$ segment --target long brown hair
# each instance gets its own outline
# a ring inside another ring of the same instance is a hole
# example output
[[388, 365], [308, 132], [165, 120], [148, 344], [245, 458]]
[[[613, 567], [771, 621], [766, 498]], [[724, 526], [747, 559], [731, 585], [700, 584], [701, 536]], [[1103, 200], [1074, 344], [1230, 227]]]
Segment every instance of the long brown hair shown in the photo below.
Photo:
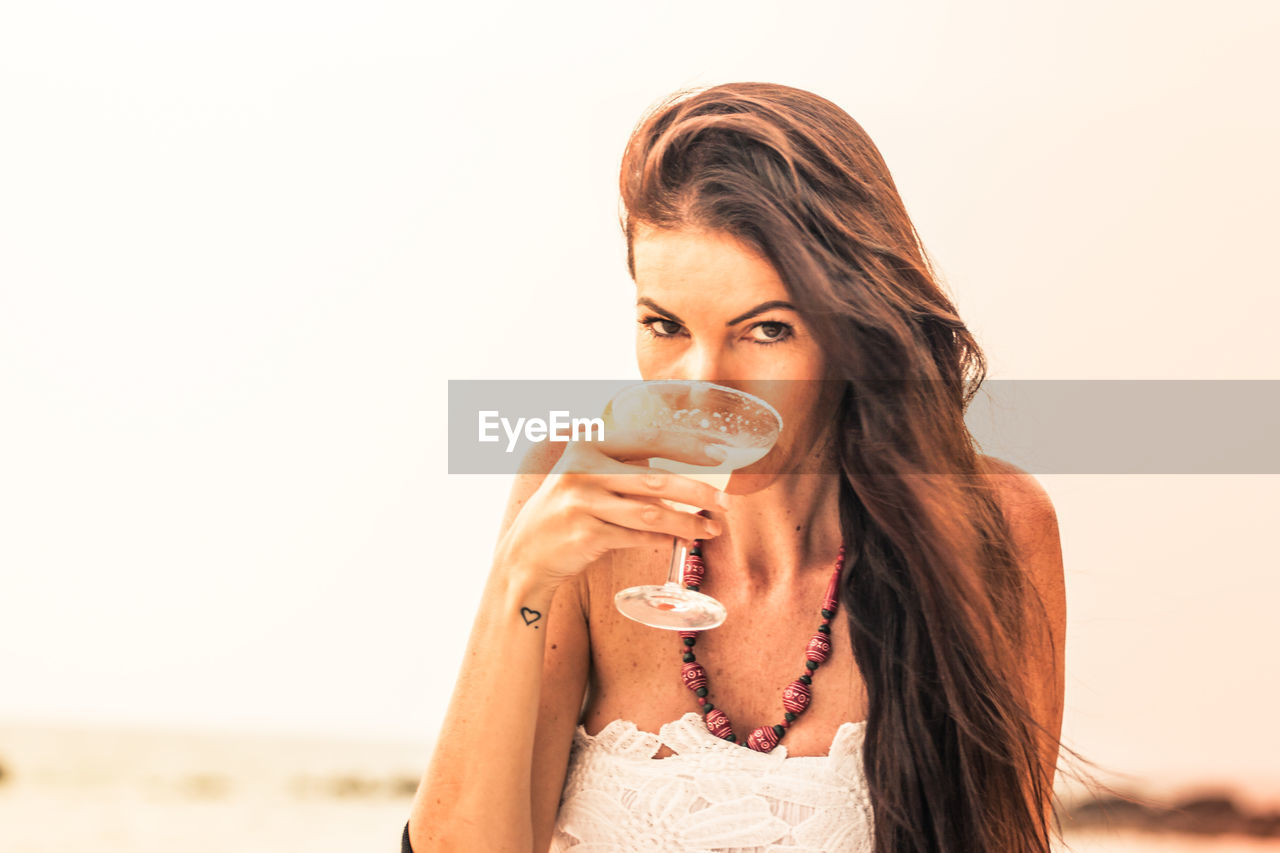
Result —
[[1051, 849], [1044, 803], [1053, 791], [1042, 767], [1043, 738], [1059, 741], [1033, 718], [1019, 664], [1038, 598], [1016, 561], [1009, 526], [980, 463], [963, 414], [987, 373], [983, 353], [941, 286], [878, 149], [860, 125], [834, 103], [804, 90], [766, 83], [735, 83], [677, 92], [652, 107], [635, 127], [623, 156], [620, 180], [629, 268], [633, 276], [635, 226], [703, 229], [730, 234], [760, 252], [774, 265], [845, 387], [837, 419], [837, 456], [843, 476], [840, 504], [842, 535], [853, 548], [841, 594], [857, 663], [866, 682], [870, 705], [863, 756], [874, 814], [877, 853], [938, 851], [1018, 853]]

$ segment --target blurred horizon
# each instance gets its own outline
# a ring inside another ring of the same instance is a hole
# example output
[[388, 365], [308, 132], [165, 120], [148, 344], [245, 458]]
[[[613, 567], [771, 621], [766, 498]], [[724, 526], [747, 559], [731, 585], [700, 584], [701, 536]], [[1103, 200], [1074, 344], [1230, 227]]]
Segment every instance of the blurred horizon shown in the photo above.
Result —
[[[378, 838], [392, 850], [430, 751], [420, 744], [360, 742], [299, 734], [187, 733], [143, 727], [124, 730], [109, 728], [64, 729], [45, 723], [25, 727], [0, 724], [0, 840], [14, 853], [39, 853], [83, 846], [137, 853], [166, 850], [181, 842], [185, 849], [216, 851], [249, 843], [244, 831], [252, 826], [251, 850], [274, 850], [298, 839], [301, 825], [315, 841], [310, 849], [339, 851]], [[1147, 850], [1280, 850], [1280, 797], [1254, 798], [1210, 785], [1168, 791], [1164, 797], [1138, 787], [1120, 793], [1140, 796], [1143, 807], [1061, 790], [1062, 802], [1054, 803], [1072, 849], [1081, 853], [1136, 853]]]

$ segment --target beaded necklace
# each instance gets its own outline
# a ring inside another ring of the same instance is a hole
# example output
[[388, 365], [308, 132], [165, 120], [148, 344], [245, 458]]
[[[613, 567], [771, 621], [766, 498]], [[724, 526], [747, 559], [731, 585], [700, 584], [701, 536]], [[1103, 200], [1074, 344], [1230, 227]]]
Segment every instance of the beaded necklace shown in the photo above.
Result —
[[[747, 736], [745, 746], [763, 753], [770, 752], [779, 742], [793, 722], [806, 710], [811, 700], [812, 675], [827, 658], [831, 650], [830, 623], [838, 607], [837, 589], [846, 550], [842, 544], [826, 593], [821, 611], [823, 621], [807, 645], [805, 656], [805, 672], [783, 689], [782, 702], [785, 712], [782, 724], [758, 727]], [[708, 680], [705, 670], [697, 662], [693, 651], [699, 631], [680, 631], [683, 664], [681, 674], [684, 685], [694, 692], [701, 706], [705, 724], [710, 733], [735, 744], [737, 740], [727, 715], [711, 703], [708, 697]], [[695, 540], [686, 559], [683, 578], [686, 588], [698, 592], [705, 577], [701, 540]]]

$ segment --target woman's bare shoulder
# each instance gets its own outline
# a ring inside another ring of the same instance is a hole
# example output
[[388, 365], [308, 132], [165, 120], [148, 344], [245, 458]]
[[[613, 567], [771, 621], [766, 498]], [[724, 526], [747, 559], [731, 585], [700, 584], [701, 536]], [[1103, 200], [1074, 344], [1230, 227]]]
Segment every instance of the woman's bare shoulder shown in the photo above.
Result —
[[1012, 463], [989, 456], [980, 456], [979, 467], [984, 473], [998, 478], [997, 491], [999, 503], [1009, 528], [1010, 534], [1021, 564], [1050, 608], [1056, 623], [1065, 623], [1064, 568], [1057, 511], [1045, 488], [1036, 477]]
[[1045, 519], [1049, 516], [1056, 516], [1055, 508], [1046, 490], [1036, 477], [1013, 463], [992, 456], [978, 455], [978, 471], [984, 475], [998, 477], [998, 490], [1002, 506], [1006, 513], [1014, 513], [1025, 519]]

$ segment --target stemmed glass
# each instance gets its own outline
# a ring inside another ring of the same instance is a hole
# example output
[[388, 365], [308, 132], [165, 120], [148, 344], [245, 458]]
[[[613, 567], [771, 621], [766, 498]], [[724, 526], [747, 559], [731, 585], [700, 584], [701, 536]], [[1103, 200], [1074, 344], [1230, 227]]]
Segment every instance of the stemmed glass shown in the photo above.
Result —
[[[770, 404], [751, 394], [709, 382], [686, 380], [657, 380], [629, 386], [614, 396], [605, 408], [605, 423], [628, 429], [656, 428], [666, 433], [686, 434], [708, 445], [717, 445], [726, 456], [719, 465], [699, 465], [658, 457], [649, 458], [649, 466], [696, 479], [723, 491], [734, 470], [750, 465], [765, 456], [775, 444], [782, 428], [782, 418]], [[686, 589], [683, 582], [684, 568], [692, 542], [675, 537], [666, 584], [630, 587], [615, 594], [615, 604], [625, 616], [649, 626], [672, 630], [703, 630], [719, 626], [726, 618], [725, 606], [709, 595]], [[698, 507], [669, 500], [669, 506], [698, 513]]]

